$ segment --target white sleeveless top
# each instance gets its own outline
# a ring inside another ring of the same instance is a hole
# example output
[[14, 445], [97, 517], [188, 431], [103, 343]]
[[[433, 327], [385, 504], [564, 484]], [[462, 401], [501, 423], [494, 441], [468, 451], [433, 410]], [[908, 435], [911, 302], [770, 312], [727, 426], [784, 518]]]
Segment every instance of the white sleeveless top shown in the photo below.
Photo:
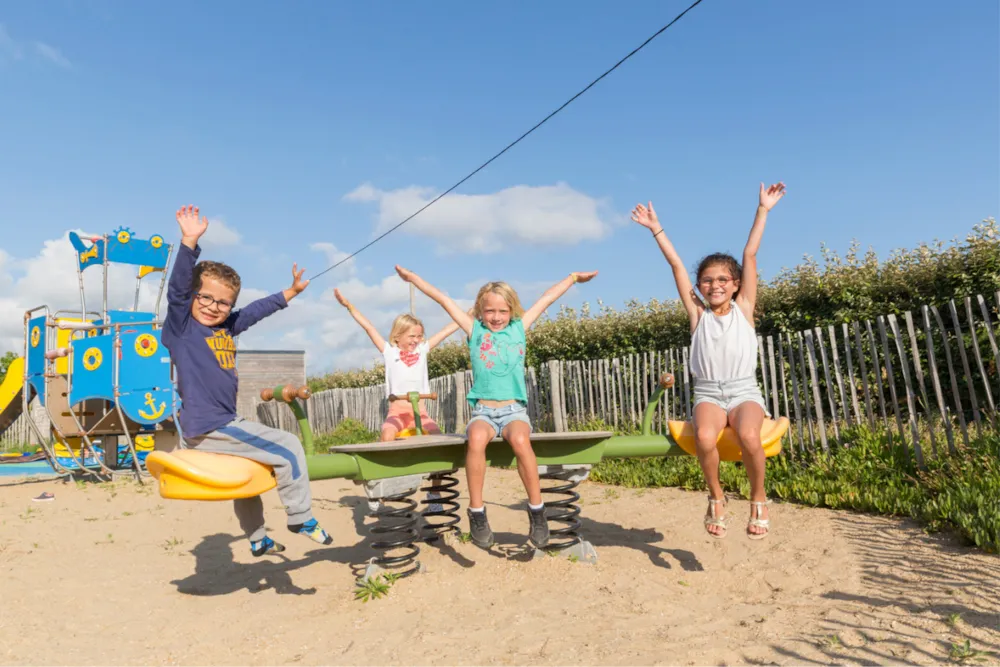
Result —
[[756, 333], [754, 327], [747, 319], [738, 305], [733, 300], [729, 314], [718, 317], [709, 309], [705, 309], [692, 336], [691, 351], [691, 373], [696, 378], [710, 380], [727, 380], [756, 377], [758, 361]]
[[421, 341], [412, 353], [405, 352], [387, 342], [383, 351], [385, 367], [385, 378], [386, 398], [390, 395], [405, 396], [408, 392], [430, 393], [428, 374], [428, 363], [427, 359], [430, 349], [427, 341]]

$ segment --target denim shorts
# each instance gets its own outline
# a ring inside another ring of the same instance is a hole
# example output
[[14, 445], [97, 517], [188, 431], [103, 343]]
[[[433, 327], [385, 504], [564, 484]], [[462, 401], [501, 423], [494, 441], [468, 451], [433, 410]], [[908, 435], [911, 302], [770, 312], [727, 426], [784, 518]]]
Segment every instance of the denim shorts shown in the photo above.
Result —
[[521, 421], [527, 424], [530, 429], [531, 423], [526, 410], [526, 406], [520, 403], [512, 403], [512, 404], [497, 408], [488, 407], [478, 403], [473, 410], [469, 425], [477, 421], [484, 422], [493, 428], [496, 436], [502, 435], [504, 428], [513, 422]]
[[727, 414], [744, 402], [752, 401], [760, 405], [766, 415], [770, 416], [762, 394], [755, 377], [726, 380], [709, 380], [694, 378], [694, 406], [704, 402], [716, 405], [723, 409]]

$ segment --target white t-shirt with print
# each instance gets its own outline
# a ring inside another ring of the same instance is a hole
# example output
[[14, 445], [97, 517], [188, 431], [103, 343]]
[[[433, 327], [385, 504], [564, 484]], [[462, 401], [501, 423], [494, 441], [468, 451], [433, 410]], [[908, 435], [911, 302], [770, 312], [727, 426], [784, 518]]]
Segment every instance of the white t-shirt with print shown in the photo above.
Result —
[[429, 351], [429, 344], [424, 340], [410, 353], [404, 352], [397, 347], [387, 343], [383, 351], [385, 371], [386, 396], [393, 394], [401, 397], [412, 391], [426, 394], [430, 392], [428, 374], [427, 358]]

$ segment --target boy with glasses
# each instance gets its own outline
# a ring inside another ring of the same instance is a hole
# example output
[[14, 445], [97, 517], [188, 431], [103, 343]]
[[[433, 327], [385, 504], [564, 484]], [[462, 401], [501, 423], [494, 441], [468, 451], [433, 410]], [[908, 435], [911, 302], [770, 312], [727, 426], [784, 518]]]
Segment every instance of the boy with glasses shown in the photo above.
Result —
[[[209, 261], [196, 263], [200, 253], [198, 241], [208, 228], [207, 218], [199, 216], [199, 208], [189, 206], [180, 208], [176, 215], [182, 237], [168, 287], [168, 310], [162, 333], [162, 342], [168, 349], [177, 371], [178, 392], [182, 402], [178, 426], [185, 444], [200, 450], [244, 457], [273, 467], [277, 483], [277, 491], [288, 515], [288, 529], [327, 546], [333, 541], [312, 516], [310, 487], [303, 445], [293, 434], [242, 419], [236, 413], [237, 388], [236, 349], [233, 338], [263, 319], [286, 307], [289, 301], [304, 290], [310, 282], [301, 280], [304, 272], [293, 265], [293, 285], [289, 288], [253, 302], [238, 310], [233, 309], [241, 287], [240, 276], [228, 265]], [[251, 552], [256, 557], [285, 550], [266, 534], [262, 499], [258, 497], [234, 500], [234, 509], [241, 526], [251, 543]]]

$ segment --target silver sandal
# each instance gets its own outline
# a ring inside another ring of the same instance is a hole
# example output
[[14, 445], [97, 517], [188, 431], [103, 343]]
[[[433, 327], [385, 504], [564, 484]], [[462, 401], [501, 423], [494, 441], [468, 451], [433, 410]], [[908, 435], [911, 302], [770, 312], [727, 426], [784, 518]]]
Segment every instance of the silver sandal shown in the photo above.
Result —
[[[769, 536], [769, 527], [770, 519], [759, 519], [764, 505], [771, 505], [770, 500], [766, 500], [762, 502], [751, 501], [750, 505], [756, 509], [755, 516], [751, 516], [747, 526], [747, 535], [750, 540], [759, 540]], [[762, 533], [753, 533], [749, 531], [751, 527], [763, 528], [766, 531]]]
[[[725, 537], [727, 533], [726, 516], [720, 518], [716, 516], [716, 505], [721, 503], [724, 508], [727, 504], [725, 497], [721, 499], [714, 499], [709, 496], [709, 510], [704, 519], [704, 523], [707, 533], [712, 537], [716, 539], [721, 539]], [[716, 526], [721, 528], [722, 532], [718, 534], [713, 533], [707, 529], [711, 526]]]

